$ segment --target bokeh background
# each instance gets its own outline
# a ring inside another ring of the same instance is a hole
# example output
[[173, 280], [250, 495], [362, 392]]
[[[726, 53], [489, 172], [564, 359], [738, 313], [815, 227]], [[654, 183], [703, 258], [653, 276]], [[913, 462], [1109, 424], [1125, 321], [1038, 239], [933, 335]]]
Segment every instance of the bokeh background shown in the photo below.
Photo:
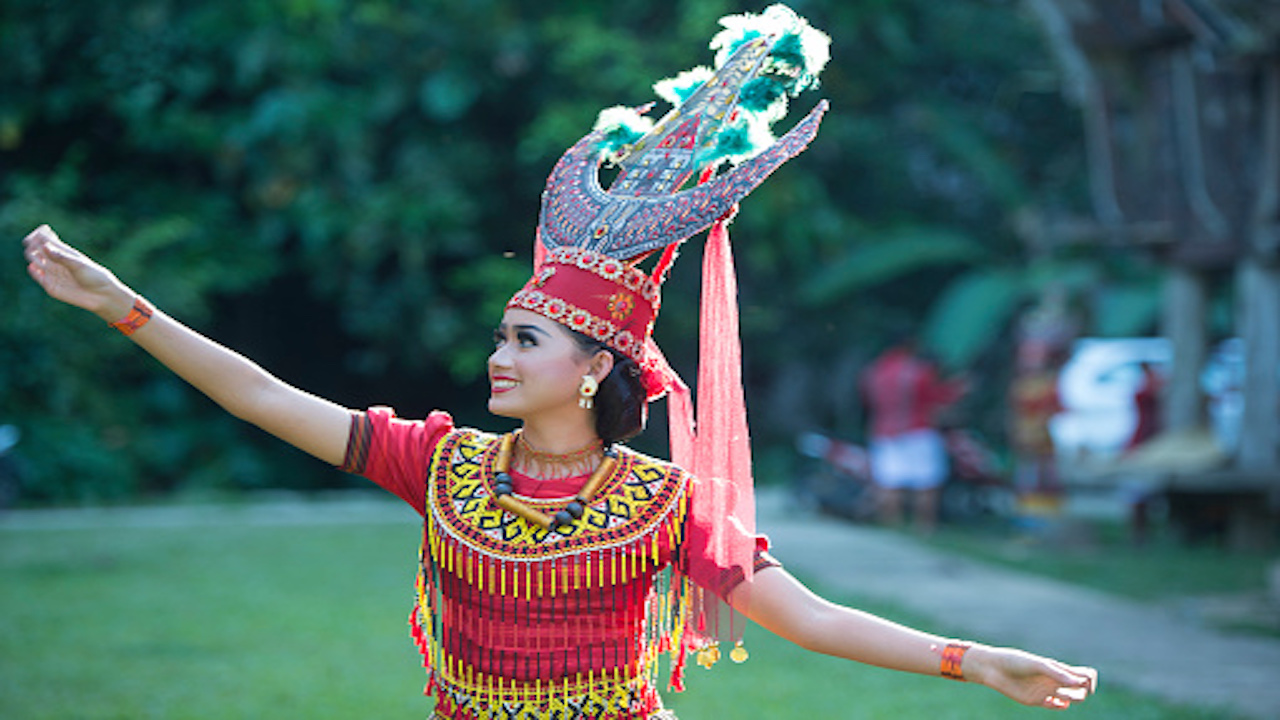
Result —
[[[484, 360], [502, 304], [527, 276], [541, 188], [559, 154], [590, 128], [600, 108], [651, 101], [651, 83], [712, 59], [706, 44], [723, 14], [764, 9], [725, 2], [563, 2], [176, 2], [54, 3], [5, 1], [0, 36], [7, 58], [0, 72], [0, 235], [9, 238], [9, 261], [0, 264], [0, 421], [21, 428], [22, 502], [77, 503], [211, 489], [340, 487], [352, 481], [317, 468], [214, 409], [87, 316], [51, 303], [25, 278], [18, 240], [34, 226], [47, 222], [161, 307], [297, 385], [353, 407], [392, 403], [405, 416], [447, 407], [464, 423], [498, 427], [484, 412]], [[1069, 276], [1082, 301], [1108, 303], [1099, 332], [1128, 336], [1153, 331], [1156, 273], [1141, 257], [1093, 249], [1047, 253], [1029, 246], [1019, 225], [1040, 214], [1086, 208], [1080, 112], [1068, 103], [1042, 32], [1020, 2], [894, 2], [798, 2], [795, 9], [833, 36], [832, 59], [819, 90], [796, 100], [786, 126], [824, 96], [834, 107], [817, 142], [749, 199], [734, 226], [753, 431], [764, 468], [783, 466], [796, 431], [817, 426], [857, 437], [860, 429], [855, 375], [900, 326], [918, 326], [941, 361], [978, 379], [968, 421], [1000, 440], [1003, 386], [1011, 366], [1010, 322], [1054, 278]], [[657, 336], [685, 377], [694, 378], [699, 242], [694, 241], [668, 286]], [[664, 435], [659, 416], [646, 441], [657, 451]]]
[[[561, 153], [590, 128], [601, 108], [650, 102], [652, 83], [713, 59], [707, 44], [723, 14], [763, 10], [766, 2], [670, 1], [119, 0], [107, 3], [0, 0], [0, 716], [25, 717], [421, 716], [425, 706], [410, 690], [422, 677], [397, 620], [408, 602], [416, 519], [401, 505], [355, 493], [367, 483], [321, 465], [225, 414], [90, 315], [52, 302], [26, 277], [20, 239], [45, 222], [169, 313], [302, 388], [355, 408], [387, 403], [409, 418], [446, 408], [462, 423], [500, 431], [508, 421], [486, 415], [485, 361], [503, 304], [528, 276], [542, 184]], [[1274, 655], [1280, 630], [1280, 568], [1275, 557], [1280, 465], [1280, 1], [1264, 0], [795, 0], [791, 6], [834, 39], [821, 87], [794, 101], [780, 133], [823, 97], [833, 106], [816, 141], [746, 200], [731, 229], [739, 279], [746, 383], [757, 479], [777, 518], [835, 542], [865, 531], [867, 417], [858, 381], [884, 348], [911, 332], [942, 373], [968, 389], [941, 421], [961, 438], [978, 475], [947, 483], [964, 491], [929, 539], [928, 574], [960, 578], [958, 556], [1064, 581], [1209, 635], [1205, 643], [1115, 661], [1109, 638], [1081, 631], [1128, 690], [1107, 689], [1080, 718], [1228, 718], [1220, 696], [1184, 707], [1187, 695], [1230, 685]], [[1035, 715], [987, 692], [958, 696], [951, 685], [844, 666], [765, 639], [754, 647], [776, 659], [706, 681], [718, 690], [677, 700], [683, 717], [722, 717], [727, 697], [748, 717], [1021, 717]], [[656, 337], [685, 379], [695, 380], [701, 239], [692, 240], [666, 286]], [[1058, 395], [1044, 455], [1019, 447], [1017, 386], [1033, 372], [1048, 371]], [[937, 632], [963, 633], [982, 613], [915, 616], [907, 603], [861, 595], [817, 571], [804, 579], [838, 599]], [[665, 407], [658, 403], [637, 448], [665, 456]], [[1029, 605], [996, 633], [1046, 624]], [[1168, 664], [1201, 663], [1170, 697]], [[1280, 699], [1239, 691], [1265, 718]], [[1131, 447], [1144, 417], [1159, 429]], [[915, 540], [891, 532], [882, 547]]]

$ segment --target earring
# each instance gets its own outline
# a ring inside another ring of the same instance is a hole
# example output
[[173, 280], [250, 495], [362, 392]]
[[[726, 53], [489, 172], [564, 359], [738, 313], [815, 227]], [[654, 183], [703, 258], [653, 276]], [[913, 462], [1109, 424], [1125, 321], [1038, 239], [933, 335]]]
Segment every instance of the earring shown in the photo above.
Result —
[[593, 399], [599, 388], [599, 383], [592, 375], [583, 375], [582, 382], [579, 391], [580, 396], [578, 402], [579, 406], [585, 409], [591, 409], [594, 405]]

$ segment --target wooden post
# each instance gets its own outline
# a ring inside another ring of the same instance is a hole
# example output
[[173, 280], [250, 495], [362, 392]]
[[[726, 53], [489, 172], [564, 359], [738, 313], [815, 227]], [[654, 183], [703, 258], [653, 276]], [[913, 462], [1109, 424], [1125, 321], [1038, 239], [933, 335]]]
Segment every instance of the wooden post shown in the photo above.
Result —
[[1173, 353], [1172, 373], [1163, 401], [1163, 418], [1165, 431], [1182, 431], [1202, 427], [1206, 420], [1199, 383], [1199, 377], [1206, 359], [1207, 333], [1206, 325], [1207, 283], [1202, 274], [1190, 268], [1175, 265], [1168, 268], [1165, 283], [1164, 311], [1162, 334], [1170, 339]]
[[1267, 267], [1251, 256], [1241, 262], [1237, 277], [1238, 329], [1244, 345], [1244, 375], [1241, 390], [1243, 403], [1237, 460], [1237, 469], [1258, 472], [1275, 471], [1280, 464], [1280, 326], [1280, 271], [1273, 267]]
[[1248, 248], [1239, 271], [1239, 312], [1240, 333], [1245, 345], [1245, 370], [1241, 440], [1237, 462], [1239, 469], [1278, 475], [1272, 482], [1271, 503], [1273, 509], [1280, 510], [1280, 433], [1280, 278], [1280, 152], [1280, 59], [1273, 58], [1263, 67], [1260, 118], [1258, 189], [1253, 210]]

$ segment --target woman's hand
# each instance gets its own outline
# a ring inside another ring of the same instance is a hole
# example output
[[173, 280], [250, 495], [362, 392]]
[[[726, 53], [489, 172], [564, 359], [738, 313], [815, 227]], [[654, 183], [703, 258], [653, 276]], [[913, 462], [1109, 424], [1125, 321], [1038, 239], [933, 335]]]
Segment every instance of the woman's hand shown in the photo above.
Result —
[[1018, 650], [975, 645], [965, 656], [962, 671], [968, 681], [983, 684], [1022, 704], [1053, 709], [1065, 709], [1075, 702], [1083, 701], [1097, 689], [1097, 671], [1093, 668], [1068, 666], [1060, 662]]
[[118, 321], [127, 315], [134, 302], [135, 293], [117, 279], [111, 272], [61, 240], [48, 225], [42, 225], [24, 239], [25, 255], [28, 262], [28, 272], [50, 297], [94, 313], [108, 322]]

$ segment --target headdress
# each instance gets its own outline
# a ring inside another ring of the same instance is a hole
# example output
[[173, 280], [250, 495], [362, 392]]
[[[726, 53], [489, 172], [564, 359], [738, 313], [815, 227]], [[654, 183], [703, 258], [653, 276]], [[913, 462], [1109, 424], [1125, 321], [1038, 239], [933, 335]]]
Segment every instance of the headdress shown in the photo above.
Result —
[[[716, 51], [715, 69], [697, 68], [654, 85], [655, 92], [676, 107], [655, 123], [645, 116], [652, 104], [635, 109], [613, 108], [602, 112], [594, 130], [564, 154], [547, 180], [535, 247], [535, 273], [507, 306], [533, 311], [590, 336], [639, 363], [649, 400], [669, 395], [672, 459], [700, 479], [692, 515], [704, 523], [710, 552], [721, 567], [737, 567], [746, 579], [752, 572], [754, 509], [738, 333], [736, 287], [726, 227], [738, 204], [772, 172], [811, 143], [827, 105], [824, 100], [782, 138], [774, 139], [769, 126], [786, 114], [788, 99], [817, 84], [817, 76], [827, 61], [830, 39], [784, 5], [773, 5], [763, 13], [728, 16], [709, 46]], [[650, 335], [660, 306], [660, 289], [681, 243], [711, 227], [704, 256], [697, 429], [689, 389], [668, 365]], [[607, 191], [600, 185], [599, 172], [603, 161], [614, 163], [620, 171]], [[640, 269], [637, 264], [654, 254], [659, 256], [651, 272]]]

